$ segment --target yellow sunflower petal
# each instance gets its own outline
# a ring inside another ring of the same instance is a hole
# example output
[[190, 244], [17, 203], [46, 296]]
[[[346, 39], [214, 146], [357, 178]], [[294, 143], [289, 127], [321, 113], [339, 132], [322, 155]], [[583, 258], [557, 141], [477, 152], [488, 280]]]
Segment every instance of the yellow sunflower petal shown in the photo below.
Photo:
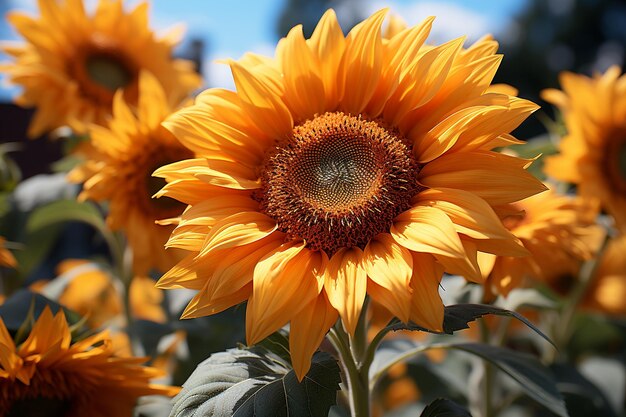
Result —
[[310, 369], [312, 356], [318, 348], [328, 331], [334, 324], [337, 320], [338, 316], [337, 310], [333, 308], [324, 291], [321, 294], [295, 314], [291, 320], [290, 327], [289, 342], [292, 364], [298, 380], [301, 381]]
[[444, 306], [439, 293], [439, 286], [443, 272], [443, 268], [437, 264], [432, 256], [428, 254], [413, 253], [413, 273], [411, 281], [411, 286], [413, 290], [411, 310], [411, 321], [426, 328], [437, 331], [443, 331]]
[[318, 280], [326, 266], [326, 259], [320, 253], [304, 249], [304, 242], [290, 242], [281, 246], [274, 252], [259, 261], [254, 271], [253, 288], [253, 293], [248, 303], [246, 319], [246, 338], [249, 344], [256, 343], [282, 327], [306, 305], [312, 301], [318, 296], [321, 289]]
[[341, 62], [345, 48], [346, 42], [342, 31], [337, 20], [334, 10], [330, 9], [323, 14], [311, 37], [307, 42], [316, 55], [319, 62], [325, 64], [321, 66], [321, 75], [323, 83], [326, 100], [325, 107], [327, 109], [335, 108], [340, 98], [336, 80], [337, 78], [337, 71]]
[[397, 317], [404, 322], [408, 322], [411, 308], [411, 295], [410, 282], [412, 274], [413, 259], [409, 250], [395, 242], [389, 234], [380, 234], [369, 242], [363, 253], [363, 264], [370, 280], [376, 285], [372, 286], [368, 282], [368, 292], [372, 298], [381, 304]]
[[328, 296], [330, 303], [338, 312], [347, 331], [353, 336], [361, 313], [361, 312], [366, 293], [367, 283], [367, 274], [362, 264], [363, 252], [358, 248], [342, 248], [331, 257], [326, 270], [324, 287]]
[[231, 68], [236, 87], [242, 101], [242, 105], [248, 110], [250, 116], [259, 127], [263, 130], [269, 132], [272, 137], [279, 138], [288, 136], [291, 132], [293, 124], [293, 120], [289, 111], [280, 98], [276, 96], [272, 90], [248, 70], [236, 62], [231, 62]]
[[383, 51], [381, 33], [381, 29], [387, 10], [383, 9], [377, 12], [367, 19], [353, 28], [346, 39], [346, 47], [339, 70], [338, 87], [339, 93], [342, 98], [340, 107], [348, 113], [358, 114], [364, 109], [374, 93], [382, 70], [382, 55]]
[[391, 235], [395, 241], [404, 247], [412, 251], [421, 252], [435, 253], [450, 257], [461, 258], [465, 257], [465, 252], [463, 246], [451, 220], [444, 212], [435, 208], [426, 206], [416, 206], [404, 212], [394, 219], [394, 223], [391, 228]]
[[216, 224], [207, 235], [204, 246], [197, 256], [202, 257], [211, 252], [222, 249], [226, 249], [251, 243], [264, 238], [276, 230], [277, 226], [275, 221], [262, 213], [256, 212], [240, 212], [224, 219]]
[[[521, 170], [528, 162], [511, 156], [490, 152], [466, 152], [447, 154], [427, 164], [420, 172], [420, 183], [432, 188], [454, 188], [471, 192], [480, 197], [492, 205], [511, 203], [525, 198], [545, 190], [545, 186], [528, 172]], [[516, 184], [515, 188], [509, 185]]]
[[285, 89], [286, 101], [292, 112], [298, 120], [306, 120], [315, 114], [323, 112], [326, 99], [320, 66], [317, 58], [307, 45], [302, 32], [302, 26], [298, 25], [289, 32], [284, 42], [284, 47], [280, 49], [281, 54], [278, 58], [282, 66], [285, 83]]

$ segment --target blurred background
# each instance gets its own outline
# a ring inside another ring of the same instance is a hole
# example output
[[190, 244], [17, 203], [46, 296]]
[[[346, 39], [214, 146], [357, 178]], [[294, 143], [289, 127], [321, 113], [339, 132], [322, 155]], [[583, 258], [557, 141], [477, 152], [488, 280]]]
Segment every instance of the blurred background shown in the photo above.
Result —
[[[208, 87], [234, 88], [229, 67], [216, 61], [225, 58], [238, 58], [247, 51], [272, 55], [277, 40], [296, 24], [303, 24], [305, 33], [309, 35], [323, 12], [330, 7], [335, 9], [346, 33], [354, 24], [381, 7], [388, 7], [410, 24], [415, 24], [431, 14], [437, 16], [429, 42], [436, 44], [467, 34], [469, 43], [490, 32], [500, 41], [504, 59], [495, 82], [505, 82], [519, 88], [521, 96], [535, 101], [544, 106], [543, 112], [551, 116], [551, 109], [537, 97], [541, 89], [557, 86], [558, 72], [566, 70], [590, 74], [596, 71], [604, 71], [612, 64], [623, 65], [626, 46], [626, 3], [622, 0], [518, 0], [496, 1], [472, 0], [263, 0], [240, 0], [225, 2], [214, 0], [187, 0], [183, 2], [151, 0], [151, 26], [158, 32], [178, 24], [184, 24], [187, 28], [185, 40], [176, 50], [177, 55], [194, 60]], [[0, 142], [22, 141], [31, 112], [17, 108], [10, 103], [17, 90], [3, 83], [0, 89]], [[50, 162], [60, 158], [60, 144], [47, 141], [26, 142], [13, 156], [25, 177], [48, 171]], [[516, 133], [521, 139], [529, 139], [546, 131], [539, 121], [540, 114], [531, 118]], [[36, 11], [36, 0], [0, 0], [0, 14], [12, 9]], [[16, 40], [17, 35], [3, 18], [0, 28], [0, 40]], [[129, 6], [138, 2], [131, 0]]]

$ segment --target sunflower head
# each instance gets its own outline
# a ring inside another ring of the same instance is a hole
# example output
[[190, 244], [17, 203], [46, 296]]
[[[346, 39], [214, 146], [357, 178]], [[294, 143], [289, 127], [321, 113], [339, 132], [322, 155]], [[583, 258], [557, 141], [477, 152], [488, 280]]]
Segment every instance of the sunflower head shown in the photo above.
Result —
[[167, 244], [188, 251], [189, 255], [160, 279], [160, 288], [191, 288], [199, 291], [184, 312], [184, 318], [213, 314], [247, 299], [247, 340], [253, 344], [290, 322], [291, 359], [300, 378], [307, 372], [312, 354], [338, 315], [349, 332], [353, 334], [367, 294], [403, 321], [411, 320], [431, 329], [441, 329], [444, 309], [437, 290], [443, 272], [462, 273], [473, 280], [482, 281], [477, 259], [479, 251], [514, 256], [527, 254], [518, 239], [504, 228], [493, 207], [512, 203], [543, 190], [544, 186], [524, 170], [530, 162], [494, 152], [493, 148], [519, 142], [509, 134], [538, 106], [489, 86], [502, 57], [495, 54], [498, 44], [488, 37], [465, 49], [461, 38], [438, 46], [424, 45], [434, 19], [411, 28], [398, 25], [383, 36], [384, 9], [376, 13], [344, 35], [331, 9], [322, 18], [310, 39], [305, 39], [299, 25], [278, 43], [275, 59], [249, 54], [230, 64], [237, 91], [207, 90], [198, 96], [194, 105], [176, 112], [163, 125], [198, 157], [160, 168], [155, 174], [168, 182], [160, 193], [189, 204]]
[[179, 388], [152, 384], [149, 380], [162, 375], [156, 369], [139, 365], [143, 360], [131, 357], [124, 358], [114, 357], [110, 339], [105, 331], [78, 341], [73, 340], [62, 310], [54, 315], [47, 306], [35, 323], [26, 340], [16, 345], [0, 318], [0, 415], [15, 416], [39, 415], [92, 416], [131, 416], [137, 397], [147, 395], [175, 395]]
[[6, 18], [26, 40], [24, 44], [4, 46], [4, 51], [13, 57], [14, 61], [0, 67], [8, 76], [9, 81], [23, 87], [23, 93], [15, 100], [20, 106], [36, 108], [36, 112], [28, 131], [29, 136], [36, 137], [48, 131], [67, 124], [78, 132], [84, 132], [90, 123], [104, 124], [110, 114], [116, 91], [123, 90], [123, 99], [130, 104], [137, 104], [138, 86], [141, 71], [149, 71], [154, 75], [172, 100], [180, 100], [201, 83], [190, 62], [171, 59], [172, 48], [177, 43], [179, 35], [174, 33], [161, 39], [157, 38], [147, 25], [148, 17], [148, 3], [142, 2], [129, 12], [123, 9], [121, 0], [100, 0], [93, 14], [86, 14], [82, 0], [49, 1], [39, 0], [40, 17], [32, 17], [19, 12], [10, 12]]
[[[144, 71], [140, 76], [138, 105], [136, 109], [127, 106], [121, 91], [116, 92], [113, 109], [113, 117], [106, 126], [92, 125], [90, 129], [92, 149], [86, 162], [69, 173], [70, 180], [84, 184], [79, 199], [91, 199], [97, 201], [110, 201], [107, 223], [114, 230], [124, 230], [134, 254], [134, 268], [137, 274], [146, 274], [152, 267], [164, 271], [171, 267], [179, 257], [175, 250], [165, 251], [163, 247], [173, 228], [170, 224], [181, 214], [186, 205], [168, 197], [156, 199], [152, 196], [165, 185], [165, 180], [151, 176], [155, 169], [170, 163], [192, 157], [193, 153], [176, 140], [172, 134], [161, 126], [161, 122], [173, 111], [163, 90], [156, 78]], [[156, 221], [162, 222], [166, 226], [158, 225]]]
[[623, 93], [626, 76], [620, 76], [621, 70], [614, 66], [602, 74], [597, 74], [590, 78], [582, 75], [565, 72], [560, 75], [560, 82], [563, 90], [548, 89], [542, 92], [542, 98], [558, 106], [562, 113], [568, 133], [562, 140], [559, 147], [561, 154], [546, 159], [545, 172], [554, 178], [576, 184], [579, 192], [584, 198], [598, 199], [606, 211], [614, 217], [618, 229], [626, 230], [626, 97]]
[[599, 208], [593, 202], [579, 197], [560, 195], [552, 189], [543, 193], [503, 207], [499, 207], [499, 212], [503, 219], [503, 223], [523, 244], [531, 256], [518, 258], [486, 254], [481, 255], [481, 265], [488, 282], [487, 290], [506, 295], [514, 288], [522, 286], [526, 278], [544, 282], [559, 292], [568, 292], [570, 286], [578, 275], [583, 262], [592, 258], [598, 251], [605, 233], [603, 228], [595, 222]]

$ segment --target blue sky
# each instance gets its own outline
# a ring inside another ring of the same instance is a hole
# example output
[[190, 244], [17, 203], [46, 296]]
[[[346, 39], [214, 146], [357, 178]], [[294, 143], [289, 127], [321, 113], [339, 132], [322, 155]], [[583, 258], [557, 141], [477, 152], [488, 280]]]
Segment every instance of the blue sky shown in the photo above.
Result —
[[[277, 39], [275, 31], [276, 21], [284, 5], [287, 0], [233, 0], [229, 1], [217, 0], [151, 0], [151, 26], [158, 31], [162, 31], [181, 22], [187, 27], [187, 37], [202, 38], [206, 40], [205, 66], [207, 70], [207, 85], [232, 88], [229, 70], [223, 65], [214, 63], [217, 59], [230, 57], [237, 58], [247, 51], [251, 51], [271, 55]], [[524, 6], [526, 0], [489, 1], [485, 0], [355, 0], [365, 12], [372, 12], [381, 7], [390, 7], [392, 12], [398, 13], [411, 25], [432, 14], [437, 16], [430, 42], [438, 43], [466, 34], [473, 40], [485, 33], [492, 33], [504, 41], [510, 36], [514, 35], [514, 26], [511, 21], [512, 16]], [[9, 7], [36, 11], [36, 0], [9, 0]], [[15, 37], [3, 18], [3, 25], [0, 29], [0, 36], [4, 39]], [[128, 0], [127, 5], [137, 4], [137, 0]], [[85, 0], [93, 4], [96, 0]], [[340, 21], [342, 10], [338, 10]], [[6, 89], [2, 95], [8, 94]]]

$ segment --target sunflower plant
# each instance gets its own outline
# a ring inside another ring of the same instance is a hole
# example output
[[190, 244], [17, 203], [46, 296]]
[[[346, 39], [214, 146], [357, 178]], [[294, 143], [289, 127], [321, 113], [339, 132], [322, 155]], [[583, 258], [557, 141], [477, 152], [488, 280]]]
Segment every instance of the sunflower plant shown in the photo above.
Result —
[[[593, 78], [570, 74], [562, 75], [563, 92], [553, 89], [542, 94], [563, 113], [565, 138], [526, 144], [511, 134], [540, 106], [519, 96], [514, 87], [492, 83], [503, 57], [491, 35], [469, 44], [464, 36], [435, 46], [428, 42], [434, 16], [412, 27], [382, 8], [345, 33], [332, 9], [326, 11], [308, 39], [299, 24], [278, 42], [273, 57], [248, 53], [238, 60], [227, 60], [236, 89], [209, 88], [191, 97], [201, 81], [189, 62], [170, 57], [180, 33], [159, 37], [147, 25], [148, 2], [126, 9], [120, 0], [100, 0], [90, 13], [81, 0], [39, 1], [40, 17], [10, 11], [7, 19], [27, 42], [2, 46], [12, 60], [0, 66], [10, 82], [23, 88], [15, 103], [36, 110], [27, 135], [64, 138], [71, 158], [59, 164], [62, 187], [51, 198], [27, 181], [8, 187], [0, 225], [1, 272], [10, 277], [0, 283], [0, 417], [46, 412], [59, 416], [97, 415], [108, 416], [152, 415], [145, 396], [163, 396], [155, 416], [380, 416], [406, 401], [406, 415], [495, 417], [515, 406], [565, 417], [577, 415], [572, 398], [585, 388], [595, 395], [593, 407], [612, 417], [610, 401], [573, 365], [593, 349], [576, 347], [581, 310], [600, 312], [602, 318], [624, 315], [623, 206], [624, 165], [623, 80], [617, 67]], [[101, 247], [82, 259], [51, 260], [54, 246], [62, 244], [78, 221], [97, 235], [89, 245]], [[52, 279], [31, 279], [48, 262], [57, 266]], [[576, 196], [563, 181], [577, 185]]]

